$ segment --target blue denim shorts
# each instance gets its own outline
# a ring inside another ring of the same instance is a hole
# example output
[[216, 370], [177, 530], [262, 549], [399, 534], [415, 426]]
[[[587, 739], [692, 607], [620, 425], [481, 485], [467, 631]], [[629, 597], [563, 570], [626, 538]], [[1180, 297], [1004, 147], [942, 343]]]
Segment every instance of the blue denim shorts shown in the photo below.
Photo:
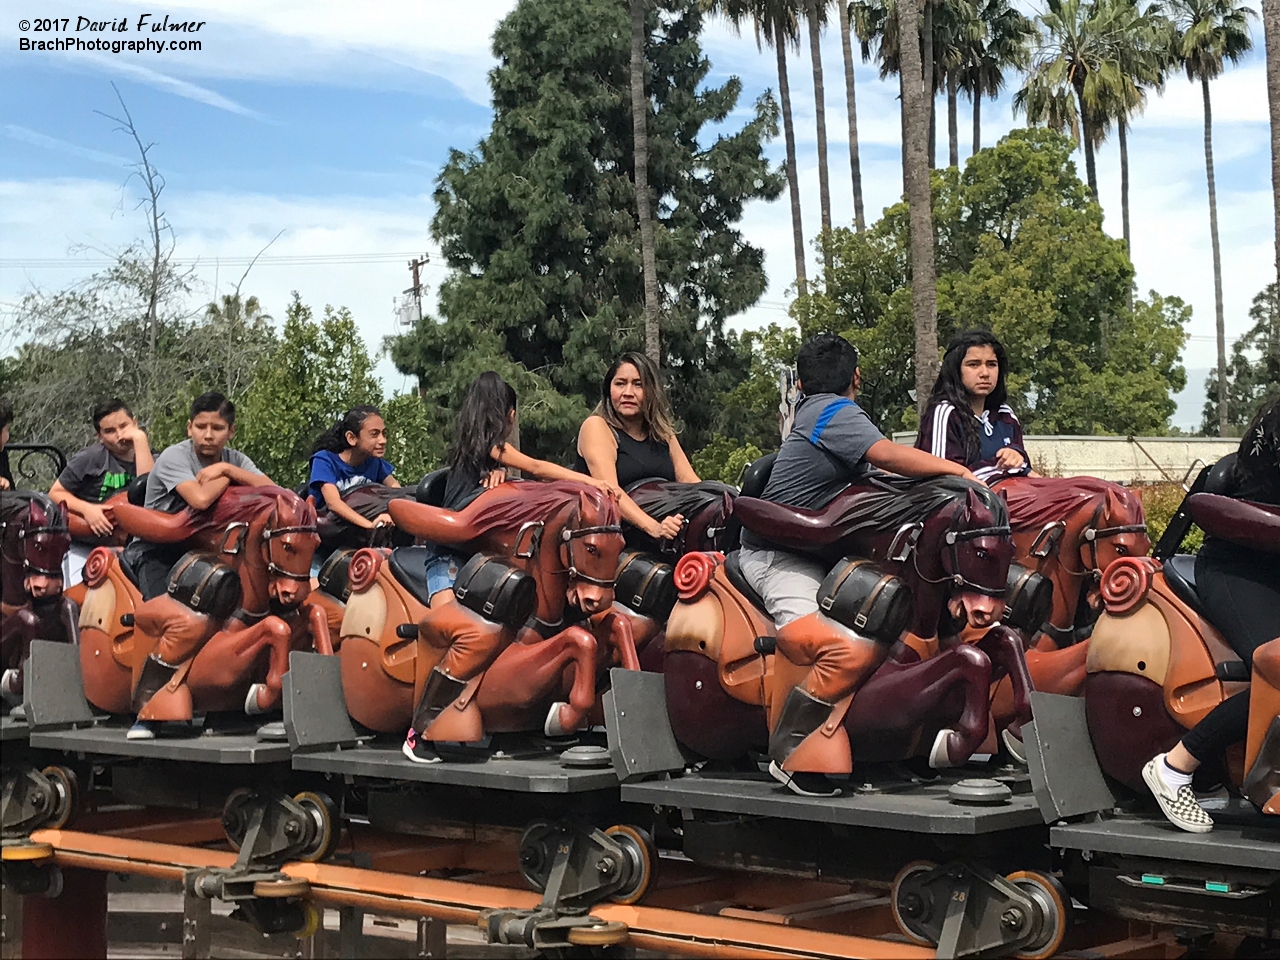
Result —
[[433, 596], [438, 593], [453, 587], [463, 562], [459, 555], [434, 545], [428, 544], [428, 551], [425, 563], [425, 570], [429, 596]]

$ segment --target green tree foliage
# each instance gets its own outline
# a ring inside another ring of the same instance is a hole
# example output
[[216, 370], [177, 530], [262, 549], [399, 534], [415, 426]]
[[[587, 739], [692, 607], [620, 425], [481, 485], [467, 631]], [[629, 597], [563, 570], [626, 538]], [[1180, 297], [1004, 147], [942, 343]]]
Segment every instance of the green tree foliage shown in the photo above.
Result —
[[[1029, 433], [1165, 433], [1175, 406], [1170, 396], [1186, 383], [1179, 358], [1191, 309], [1178, 300], [1153, 294], [1130, 309], [1127, 295], [1134, 271], [1122, 243], [1103, 234], [1100, 213], [1070, 161], [1071, 143], [1062, 136], [1043, 130], [1015, 130], [995, 147], [972, 156], [962, 173], [953, 169], [933, 173], [933, 190], [938, 262], [939, 340], [943, 346], [956, 331], [972, 326], [989, 326], [1006, 344], [1010, 357], [1009, 397]], [[804, 337], [825, 331], [839, 332], [860, 348], [863, 390], [859, 401], [885, 432], [916, 426], [910, 407], [912, 335], [907, 209], [899, 203], [866, 232], [835, 231], [836, 260], [830, 285], [794, 307]]]
[[382, 411], [388, 427], [388, 443], [386, 457], [395, 467], [395, 474], [402, 484], [408, 486], [417, 482], [430, 471], [441, 466], [444, 450], [440, 444], [431, 442], [432, 424], [424, 401], [414, 393], [397, 394], [383, 404]]
[[237, 413], [237, 435], [235, 444], [278, 484], [293, 488], [307, 479], [309, 457], [315, 439], [354, 405], [381, 403], [381, 388], [372, 374], [372, 363], [349, 309], [326, 307], [322, 318], [317, 322], [296, 291], [289, 305], [279, 345], [262, 364]]
[[[468, 379], [488, 368], [513, 377], [522, 400], [521, 442], [533, 454], [565, 461], [571, 454], [578, 424], [596, 399], [605, 369], [614, 355], [643, 345], [641, 258], [635, 210], [629, 83], [630, 34], [627, 5], [611, 0], [523, 0], [495, 31], [493, 45], [499, 64], [490, 74], [494, 113], [493, 130], [472, 153], [453, 152], [438, 180], [432, 231], [452, 271], [440, 289], [441, 321], [425, 318], [415, 331], [388, 344], [397, 367], [418, 377], [436, 436], [444, 438]], [[755, 302], [766, 287], [762, 251], [745, 242], [737, 226], [747, 201], [777, 197], [783, 181], [762, 156], [762, 146], [777, 130], [777, 105], [768, 93], [748, 111], [745, 126], [712, 132], [737, 109], [742, 84], [735, 78], [708, 87], [709, 63], [700, 50], [702, 14], [697, 0], [665, 0], [652, 6], [647, 16], [647, 88], [653, 111], [649, 124], [649, 182], [655, 198], [655, 233], [662, 300], [662, 347], [672, 401], [691, 450], [701, 446], [727, 416], [714, 399], [746, 376], [751, 353], [723, 322]]]
[[[1234, 343], [1227, 368], [1229, 423], [1236, 435], [1240, 434], [1264, 401], [1280, 393], [1280, 288], [1273, 282], [1255, 296], [1249, 314], [1254, 325]], [[1218, 432], [1218, 372], [1212, 369], [1205, 384], [1206, 398], [1203, 414], [1202, 432], [1215, 436]]]
[[223, 304], [224, 310], [193, 317], [189, 311], [190, 275], [171, 268], [166, 259], [159, 267], [155, 363], [147, 363], [150, 328], [147, 315], [153, 270], [143, 251], [135, 246], [120, 253], [112, 266], [60, 291], [36, 291], [26, 295], [4, 322], [3, 334], [17, 342], [16, 355], [5, 361], [4, 391], [15, 407], [14, 438], [50, 442], [70, 452], [92, 441], [91, 410], [98, 402], [117, 396], [129, 403], [157, 447], [183, 437], [189, 398], [206, 389], [222, 389], [234, 397], [242, 393], [260, 362], [276, 345], [271, 319], [260, 312], [255, 298]]

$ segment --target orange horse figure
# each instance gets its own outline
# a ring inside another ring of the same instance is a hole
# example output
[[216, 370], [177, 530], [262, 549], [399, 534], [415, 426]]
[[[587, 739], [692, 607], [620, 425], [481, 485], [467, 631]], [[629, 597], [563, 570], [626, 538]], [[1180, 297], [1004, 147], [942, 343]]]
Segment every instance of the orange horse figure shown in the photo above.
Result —
[[[388, 504], [397, 528], [464, 554], [500, 557], [533, 581], [536, 592], [532, 619], [525, 623], [528, 610], [504, 623], [491, 620], [444, 591], [429, 599], [420, 583], [412, 601], [411, 581], [422, 572], [395, 568], [398, 553], [363, 550], [353, 556], [341, 655], [348, 709], [357, 721], [379, 731], [402, 730], [411, 723], [426, 741], [475, 742], [486, 733], [539, 729], [555, 734], [579, 729], [596, 703], [597, 674], [612, 663], [638, 670], [630, 619], [612, 607], [615, 575], [624, 544], [617, 505], [598, 490], [580, 483], [514, 481], [485, 492], [457, 513], [402, 498]], [[597, 651], [601, 643], [611, 652], [602, 664]]]
[[[1086, 634], [1103, 607], [1099, 587], [1103, 572], [1116, 558], [1147, 555], [1150, 547], [1141, 500], [1129, 490], [1112, 482], [1090, 477], [1060, 478], [1012, 477], [995, 485], [1007, 503], [1015, 550], [1014, 562], [1053, 581], [1053, 605], [1049, 617], [1038, 626], [1039, 642], [1027, 646], [1026, 663], [1037, 691], [1076, 696], [1083, 692], [1089, 644]], [[998, 683], [993, 692], [992, 715], [998, 727], [1010, 722], [1014, 711], [1012, 688], [1007, 678]], [[1027, 639], [1038, 630], [1032, 626]]]
[[[241, 709], [255, 715], [278, 706], [290, 650], [309, 648], [332, 655], [325, 609], [311, 601], [310, 565], [318, 543], [314, 508], [295, 494], [280, 488], [231, 486], [206, 511], [187, 509], [171, 514], [122, 503], [115, 507], [116, 522], [131, 534], [153, 542], [184, 545], [197, 552], [187, 554], [171, 574], [169, 593], [144, 602], [115, 551], [98, 547], [86, 561], [86, 596], [81, 615], [81, 660], [87, 698], [98, 707], [115, 712], [135, 712], [142, 721], [190, 720], [194, 712]], [[183, 603], [183, 576], [192, 578], [193, 596]]]

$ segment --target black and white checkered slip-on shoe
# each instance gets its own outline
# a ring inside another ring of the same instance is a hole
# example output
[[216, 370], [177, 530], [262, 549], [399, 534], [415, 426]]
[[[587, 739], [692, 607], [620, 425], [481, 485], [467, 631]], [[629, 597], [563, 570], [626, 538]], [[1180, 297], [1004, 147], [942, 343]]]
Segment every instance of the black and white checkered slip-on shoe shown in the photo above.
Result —
[[1190, 785], [1182, 785], [1175, 790], [1166, 780], [1163, 774], [1165, 754], [1159, 754], [1145, 765], [1142, 772], [1143, 778], [1157, 800], [1164, 815], [1175, 825], [1190, 833], [1207, 833], [1213, 829], [1214, 821], [1198, 802]]

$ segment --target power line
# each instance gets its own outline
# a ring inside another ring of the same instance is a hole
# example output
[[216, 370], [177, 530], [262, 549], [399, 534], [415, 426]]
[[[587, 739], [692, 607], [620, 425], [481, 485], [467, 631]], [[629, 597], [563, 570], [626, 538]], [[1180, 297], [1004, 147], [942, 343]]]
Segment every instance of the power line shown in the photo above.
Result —
[[[405, 252], [332, 254], [269, 255], [257, 257], [256, 264], [284, 266], [311, 265], [363, 265], [400, 262], [419, 255], [420, 251]], [[112, 258], [0, 258], [0, 268], [33, 269], [95, 267], [109, 267], [119, 262]], [[174, 257], [168, 262], [178, 265], [209, 265], [246, 266], [255, 261], [253, 256], [202, 256], [198, 257]], [[431, 269], [445, 269], [444, 264], [428, 264]]]

